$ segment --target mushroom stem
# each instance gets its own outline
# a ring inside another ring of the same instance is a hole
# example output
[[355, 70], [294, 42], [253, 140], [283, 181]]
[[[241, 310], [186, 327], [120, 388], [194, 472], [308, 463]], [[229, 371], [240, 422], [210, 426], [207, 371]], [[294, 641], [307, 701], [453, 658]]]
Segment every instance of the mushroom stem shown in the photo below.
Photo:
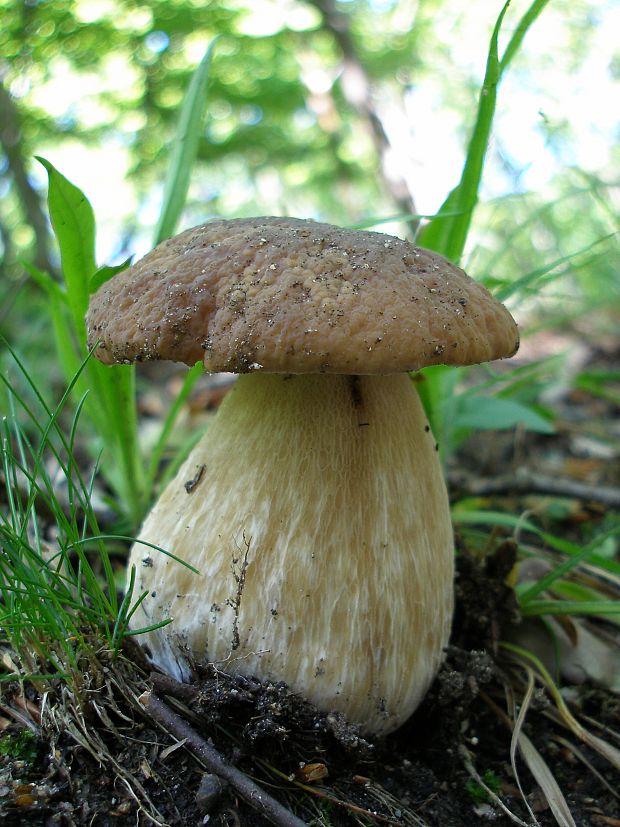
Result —
[[139, 626], [172, 616], [173, 623], [145, 636], [154, 663], [181, 680], [190, 676], [190, 659], [217, 662], [220, 669], [284, 682], [325, 711], [336, 710], [362, 725], [364, 732], [380, 734], [396, 729], [419, 704], [439, 666], [448, 637], [452, 612], [453, 544], [448, 500], [435, 444], [414, 386], [408, 376], [286, 375], [255, 373], [241, 376], [206, 433], [146, 519], [139, 539], [161, 546], [200, 569], [200, 578], [167, 556], [155, 554], [138, 541], [131, 552], [140, 590], [148, 580], [149, 597], [142, 603]]

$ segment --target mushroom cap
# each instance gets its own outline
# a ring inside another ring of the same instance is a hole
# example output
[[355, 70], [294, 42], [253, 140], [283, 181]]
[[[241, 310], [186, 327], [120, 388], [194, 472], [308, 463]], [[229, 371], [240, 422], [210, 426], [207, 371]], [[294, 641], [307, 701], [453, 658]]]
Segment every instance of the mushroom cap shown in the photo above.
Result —
[[87, 318], [89, 346], [100, 343], [95, 355], [105, 363], [163, 359], [193, 364], [202, 359], [207, 370], [243, 373], [262, 369], [269, 372], [300, 373], [385, 374], [416, 370], [432, 364], [466, 365], [512, 356], [520, 344], [516, 323], [504, 306], [484, 288], [443, 257], [388, 234], [338, 228], [328, 224], [294, 218], [262, 217], [215, 221], [187, 230], [159, 245], [144, 258], [103, 285], [92, 298]]

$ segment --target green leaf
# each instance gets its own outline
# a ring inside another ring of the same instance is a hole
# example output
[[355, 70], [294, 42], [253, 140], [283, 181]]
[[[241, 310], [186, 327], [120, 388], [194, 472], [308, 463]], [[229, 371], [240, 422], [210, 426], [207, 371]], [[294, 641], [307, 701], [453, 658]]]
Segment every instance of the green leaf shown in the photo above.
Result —
[[155, 245], [173, 235], [184, 207], [190, 180], [191, 171], [197, 156], [206, 104], [210, 62], [217, 39], [213, 39], [193, 76], [182, 105], [176, 136], [171, 148], [171, 158], [165, 183], [162, 210], [155, 233]]
[[[615, 578], [620, 577], [620, 563], [606, 558], [600, 549], [604, 548], [610, 536], [620, 535], [620, 525], [598, 537], [587, 546], [585, 551], [577, 545], [543, 530], [535, 524], [519, 515], [483, 510], [478, 505], [478, 500], [461, 500], [452, 509], [452, 519], [455, 524], [466, 526], [499, 526], [512, 529], [519, 533], [530, 532], [541, 539], [552, 548], [571, 558], [572, 562], [566, 562], [567, 569], [555, 570], [543, 578], [542, 586], [537, 588], [536, 594], [548, 587], [569, 570], [581, 562], [585, 555], [589, 564], [609, 573]], [[529, 588], [529, 586], [519, 593], [521, 601]], [[527, 556], [527, 548], [521, 549]]]
[[85, 359], [85, 376], [80, 378], [77, 389], [81, 393], [85, 386], [89, 387], [86, 408], [101, 441], [109, 455], [103, 465], [106, 476], [136, 525], [141, 521], [146, 504], [144, 477], [137, 436], [137, 417], [135, 405], [134, 369], [126, 366], [105, 367], [88, 356], [85, 320], [91, 291], [128, 263], [115, 268], [105, 267], [97, 270], [95, 260], [95, 221], [93, 211], [85, 195], [46, 160], [38, 158], [48, 172], [49, 184], [48, 202], [51, 220], [59, 244], [65, 289], [53, 283], [46, 275], [31, 269], [34, 278], [47, 292], [59, 359], [68, 381]]
[[555, 428], [551, 422], [532, 409], [514, 400], [497, 397], [464, 394], [460, 399], [456, 415], [455, 428], [463, 428], [481, 430], [506, 430], [520, 425], [530, 431], [546, 434], [555, 433]]
[[550, 0], [534, 0], [534, 1], [523, 16], [514, 31], [501, 60], [501, 72], [503, 73], [506, 69], [519, 49], [528, 30], [542, 12]]
[[130, 257], [119, 265], [109, 266], [101, 266], [92, 276], [89, 285], [89, 292], [92, 294], [96, 292], [101, 286], [113, 277], [127, 268], [131, 263], [133, 257]]
[[67, 301], [79, 339], [85, 344], [86, 338], [83, 320], [88, 306], [89, 294], [89, 281], [96, 269], [95, 256], [95, 221], [92, 207], [83, 192], [66, 178], [46, 159], [36, 157], [48, 173], [49, 188], [48, 195], [48, 202], [50, 217], [59, 246], [63, 273], [67, 292]]

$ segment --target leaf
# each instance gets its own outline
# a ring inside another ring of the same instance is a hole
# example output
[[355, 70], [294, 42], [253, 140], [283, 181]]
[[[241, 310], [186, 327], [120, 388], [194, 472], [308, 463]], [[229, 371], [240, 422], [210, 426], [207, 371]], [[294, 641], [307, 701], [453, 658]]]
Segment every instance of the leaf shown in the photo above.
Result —
[[[92, 285], [102, 283], [121, 268], [95, 268], [95, 221], [93, 211], [87, 197], [46, 159], [38, 158], [48, 173], [49, 183], [48, 204], [53, 227], [59, 244], [65, 288], [54, 288], [49, 278], [38, 271], [32, 275], [47, 292], [58, 352], [67, 380], [71, 377], [88, 354], [85, 320]], [[137, 417], [135, 403], [134, 370], [126, 366], [105, 367], [91, 358], [86, 361], [86, 377], [81, 377], [77, 387], [88, 385], [90, 392], [85, 406], [102, 442], [112, 457], [104, 466], [106, 476], [136, 524], [142, 519], [146, 502], [143, 472], [137, 436]]]
[[47, 273], [27, 263], [23, 263], [25, 268], [39, 287], [47, 293], [48, 301], [47, 308], [54, 333], [56, 352], [66, 380], [69, 383], [77, 373], [81, 373], [80, 365], [81, 360], [77, 353], [73, 330], [67, 323], [67, 311], [68, 301], [66, 291]]
[[550, 434], [556, 432], [553, 424], [532, 409], [514, 400], [497, 397], [464, 394], [461, 398], [456, 414], [455, 428], [462, 428], [482, 430], [506, 430], [517, 426], [521, 426], [536, 433]]
[[49, 188], [48, 195], [48, 202], [50, 217], [59, 246], [63, 273], [67, 292], [67, 301], [78, 336], [85, 346], [86, 340], [84, 318], [88, 306], [89, 294], [88, 286], [90, 278], [96, 269], [95, 256], [95, 221], [92, 207], [83, 192], [66, 178], [46, 159], [37, 157], [48, 173]]
[[453, 445], [454, 420], [458, 397], [456, 391], [460, 373], [459, 369], [448, 365], [435, 365], [423, 369], [413, 377], [414, 384], [424, 407], [434, 436], [441, 448], [442, 456], [448, 456], [451, 452]]
[[170, 163], [164, 189], [162, 210], [155, 233], [155, 245], [173, 235], [184, 206], [189, 186], [191, 171], [197, 156], [203, 119], [206, 107], [210, 63], [217, 39], [213, 39], [192, 78], [181, 109], [176, 136], [172, 146]]
[[92, 294], [96, 292], [101, 286], [120, 272], [126, 269], [131, 263], [133, 257], [130, 257], [119, 265], [109, 266], [103, 266], [96, 271], [92, 276], [89, 283], [89, 292]]
[[552, 772], [534, 745], [524, 733], [520, 732], [518, 736], [518, 747], [525, 762], [544, 795], [559, 827], [577, 827], [567, 802]]

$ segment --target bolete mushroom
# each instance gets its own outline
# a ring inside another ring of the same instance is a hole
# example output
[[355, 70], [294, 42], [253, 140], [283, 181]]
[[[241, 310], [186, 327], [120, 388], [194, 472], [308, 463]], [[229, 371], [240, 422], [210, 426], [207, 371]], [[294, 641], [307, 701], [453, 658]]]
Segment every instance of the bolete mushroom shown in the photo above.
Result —
[[[341, 711], [367, 733], [382, 734], [397, 728], [417, 707], [439, 667], [450, 630], [453, 604], [453, 540], [448, 500], [435, 442], [408, 371], [439, 363], [465, 365], [512, 355], [518, 347], [517, 326], [507, 310], [464, 272], [440, 256], [387, 234], [345, 230], [326, 224], [287, 218], [216, 220], [172, 237], [98, 290], [88, 313], [90, 343], [100, 343], [95, 355], [105, 363], [160, 359], [203, 363], [208, 371], [232, 371], [241, 374], [207, 431], [147, 517], [131, 554], [138, 591], [149, 590], [134, 622], [143, 626], [172, 617], [170, 625], [145, 635], [152, 662], [179, 679], [188, 679], [192, 662], [216, 662], [221, 669], [286, 682], [321, 709]], [[165, 555], [155, 554], [140, 541], [160, 545], [200, 570], [200, 577]]]

